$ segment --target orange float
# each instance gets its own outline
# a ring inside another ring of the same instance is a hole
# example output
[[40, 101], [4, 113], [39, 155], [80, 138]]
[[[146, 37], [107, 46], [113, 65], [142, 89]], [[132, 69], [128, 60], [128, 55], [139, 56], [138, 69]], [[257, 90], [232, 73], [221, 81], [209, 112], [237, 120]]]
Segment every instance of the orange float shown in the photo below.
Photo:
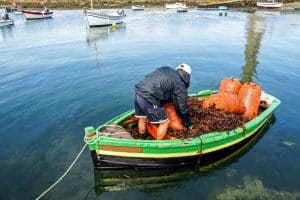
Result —
[[261, 92], [261, 88], [258, 84], [252, 83], [244, 83], [240, 89], [238, 94], [238, 98], [241, 103], [245, 106], [246, 110], [243, 115], [249, 119], [250, 120], [256, 117], [257, 116], [260, 102]]
[[204, 109], [209, 107], [211, 106], [215, 106], [215, 108], [231, 112], [235, 114], [241, 114], [245, 112], [245, 108], [242, 103], [239, 102], [238, 97], [236, 94], [234, 94], [226, 92], [220, 92], [216, 94], [214, 94], [206, 98], [203, 103], [203, 107]]
[[239, 80], [239, 79], [230, 78], [226, 78], [222, 80], [220, 84], [219, 91], [220, 92], [227, 92], [235, 94], [238, 94], [239, 90], [241, 86], [241, 84]]

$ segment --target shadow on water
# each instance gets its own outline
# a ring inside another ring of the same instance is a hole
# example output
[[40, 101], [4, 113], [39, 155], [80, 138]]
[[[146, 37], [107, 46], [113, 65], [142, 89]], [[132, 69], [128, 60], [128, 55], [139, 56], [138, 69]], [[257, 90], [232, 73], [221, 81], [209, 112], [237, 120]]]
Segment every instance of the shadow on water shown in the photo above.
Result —
[[22, 16], [23, 21], [28, 25], [29, 24], [47, 24], [52, 23], [54, 19], [52, 17], [48, 18], [40, 19], [34, 19], [28, 20], [24, 17]]
[[[95, 182], [94, 191], [97, 196], [101, 195], [103, 192], [110, 191], [123, 190], [127, 189], [131, 187], [149, 192], [155, 192], [165, 187], [180, 185], [181, 183], [194, 176], [203, 175], [208, 172], [210, 172], [231, 164], [238, 161], [238, 159], [248, 152], [264, 135], [276, 120], [275, 116], [271, 114], [271, 117], [257, 133], [254, 137], [239, 147], [234, 149], [228, 150], [226, 154], [222, 154], [217, 157], [212, 158], [212, 160], [204, 165], [200, 165], [197, 167], [188, 167], [177, 169], [141, 170], [94, 170], [94, 178]], [[88, 192], [87, 196], [90, 194]]]
[[255, 13], [249, 14], [248, 27], [245, 48], [244, 54], [245, 52], [245, 64], [242, 68], [242, 75], [241, 80], [243, 83], [246, 82], [251, 82], [254, 74], [256, 73], [256, 67], [258, 64], [257, 55], [259, 52], [261, 44], [261, 41], [266, 30], [266, 26], [262, 18]]

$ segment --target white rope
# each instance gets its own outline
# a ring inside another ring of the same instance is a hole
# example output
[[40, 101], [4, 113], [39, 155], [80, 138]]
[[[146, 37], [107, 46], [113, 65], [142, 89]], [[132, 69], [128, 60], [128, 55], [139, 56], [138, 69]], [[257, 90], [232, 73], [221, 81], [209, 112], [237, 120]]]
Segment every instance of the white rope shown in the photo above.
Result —
[[34, 200], [38, 200], [40, 199], [53, 188], [65, 177], [77, 161], [80, 156], [84, 150], [87, 145], [86, 143], [82, 148], [81, 150], [76, 157], [72, 163], [62, 176], [53, 184], [40, 195]]
[[96, 135], [95, 136], [97, 137], [92, 137], [92, 140], [91, 138], [87, 138], [85, 135], [84, 139], [84, 142], [89, 145], [91, 145], [97, 143], [99, 137], [98, 132], [99, 131], [96, 131]]
[[[84, 141], [86, 142], [84, 146], [83, 146], [81, 150], [73, 161], [69, 167], [61, 177], [47, 189], [40, 195], [34, 200], [38, 200], [40, 199], [53, 188], [65, 177], [77, 161], [87, 145], [94, 144], [98, 141], [98, 131], [96, 131], [96, 137], [94, 137], [94, 139], [90, 141], [85, 137], [84, 136]], [[110, 125], [104, 125], [101, 127], [115, 127], [124, 128], [116, 124], [112, 124]], [[117, 132], [120, 133], [128, 133], [126, 132]]]

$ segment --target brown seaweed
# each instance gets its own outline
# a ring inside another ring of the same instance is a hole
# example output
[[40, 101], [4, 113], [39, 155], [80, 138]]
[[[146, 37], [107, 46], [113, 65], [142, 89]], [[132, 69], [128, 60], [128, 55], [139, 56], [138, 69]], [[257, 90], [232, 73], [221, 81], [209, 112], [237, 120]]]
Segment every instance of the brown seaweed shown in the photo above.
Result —
[[[211, 132], [224, 131], [229, 131], [239, 127], [243, 128], [244, 124], [249, 120], [241, 115], [234, 114], [230, 112], [218, 109], [216, 109], [214, 105], [202, 110], [203, 98], [191, 97], [188, 100], [188, 105], [190, 110], [190, 114], [191, 120], [193, 124], [193, 129], [190, 131], [187, 127], [182, 130], [178, 131], [174, 131], [170, 129], [168, 131], [169, 136], [174, 136], [179, 139], [195, 137], [199, 136], [203, 134]], [[132, 127], [126, 127], [126, 130], [129, 131], [134, 138], [138, 138], [138, 134], [137, 125]]]

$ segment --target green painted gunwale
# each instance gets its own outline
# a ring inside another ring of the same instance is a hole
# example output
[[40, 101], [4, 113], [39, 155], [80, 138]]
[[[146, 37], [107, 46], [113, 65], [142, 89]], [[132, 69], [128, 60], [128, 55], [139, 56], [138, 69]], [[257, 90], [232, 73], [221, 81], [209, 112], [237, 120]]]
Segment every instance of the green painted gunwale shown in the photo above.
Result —
[[[151, 158], [155, 158], [180, 157], [198, 155], [208, 153], [222, 149], [235, 144], [253, 135], [268, 119], [274, 111], [281, 103], [279, 99], [275, 98], [268, 109], [267, 109], [254, 119], [245, 124], [245, 128], [238, 128], [231, 131], [217, 132], [208, 133], [194, 138], [179, 139], [173, 140], [147, 140], [125, 139], [110, 138], [101, 135], [100, 129], [105, 125], [113, 123], [119, 124], [130, 117], [134, 114], [134, 110], [128, 111], [116, 117], [95, 129], [99, 133], [98, 142], [89, 145], [89, 150], [96, 150], [97, 154], [128, 157]], [[142, 148], [142, 153], [117, 152], [115, 151], [104, 151], [99, 148], [103, 145], [127, 147], [138, 147]], [[217, 92], [216, 90], [204, 90], [206, 91], [201, 91], [196, 94], [192, 94], [189, 96], [200, 97], [208, 96]]]

